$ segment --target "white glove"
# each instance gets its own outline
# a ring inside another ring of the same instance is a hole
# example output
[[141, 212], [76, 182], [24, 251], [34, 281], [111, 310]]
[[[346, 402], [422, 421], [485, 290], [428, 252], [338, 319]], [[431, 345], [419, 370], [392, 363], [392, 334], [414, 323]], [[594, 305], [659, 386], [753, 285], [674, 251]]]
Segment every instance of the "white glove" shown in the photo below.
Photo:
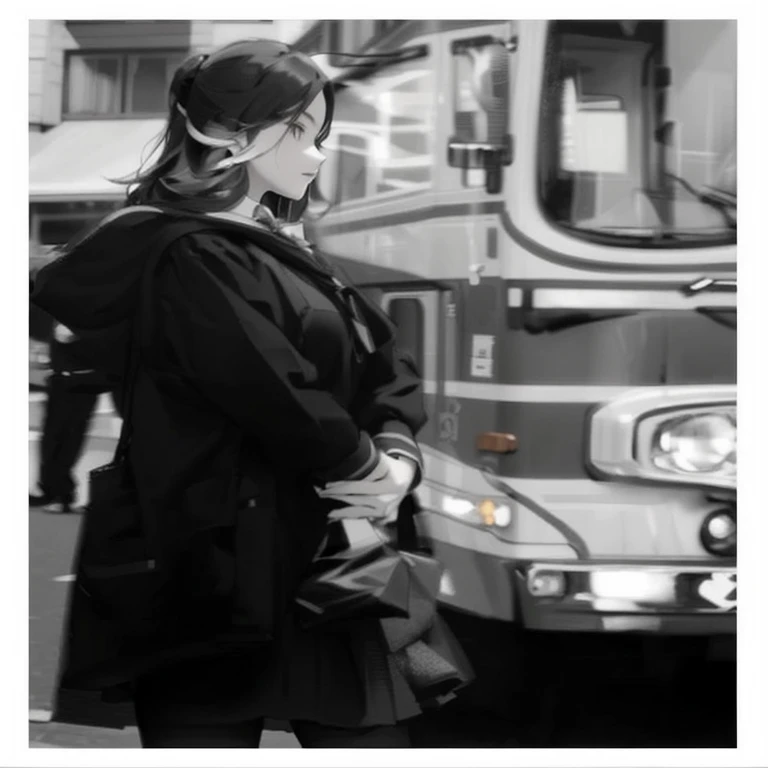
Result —
[[325, 488], [317, 490], [318, 496], [344, 502], [348, 506], [334, 511], [329, 515], [329, 519], [356, 518], [370, 518], [382, 522], [387, 522], [395, 517], [401, 501], [408, 492], [415, 475], [416, 468], [412, 460], [393, 457], [381, 452], [378, 464], [366, 478], [359, 480], [339, 481], [327, 484]]

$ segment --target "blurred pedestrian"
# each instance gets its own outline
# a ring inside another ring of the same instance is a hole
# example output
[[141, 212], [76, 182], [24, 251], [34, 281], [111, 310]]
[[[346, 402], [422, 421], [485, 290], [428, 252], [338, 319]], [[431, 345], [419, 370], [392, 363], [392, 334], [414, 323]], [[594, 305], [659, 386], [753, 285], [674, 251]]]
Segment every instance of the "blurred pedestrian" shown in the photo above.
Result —
[[[154, 635], [143, 625], [141, 646], [113, 640], [116, 657], [145, 669], [135, 679], [101, 697], [90, 722], [107, 722], [108, 701], [124, 695], [135, 702], [140, 736], [144, 747], [258, 747], [264, 717], [290, 720], [303, 747], [408, 747], [405, 721], [421, 713], [419, 701], [391, 655], [379, 621], [359, 619], [351, 629], [303, 630], [295, 613], [294, 597], [324, 538], [329, 515], [388, 519], [421, 478], [421, 456], [414, 437], [426, 419], [419, 377], [394, 348], [394, 327], [380, 308], [340, 281], [333, 266], [307, 242], [288, 233], [284, 225], [297, 217], [306, 205], [309, 187], [323, 161], [322, 143], [330, 131], [334, 87], [310, 58], [279, 42], [250, 39], [189, 60], [177, 71], [171, 87], [169, 119], [158, 161], [137, 177], [126, 209], [103, 224], [77, 252], [40, 273], [33, 300], [60, 320], [101, 340], [105, 355], [125, 364], [142, 268], [155, 240], [184, 221], [198, 228], [168, 245], [151, 281], [147, 330], [132, 400], [126, 402], [126, 421], [131, 427], [130, 466], [158, 554], [154, 561], [168, 574]], [[87, 654], [89, 641], [103, 654], [103, 644], [74, 621], [68, 629], [69, 646]]]
[[51, 372], [46, 381], [46, 399], [39, 454], [38, 493], [29, 493], [29, 507], [41, 507], [50, 513], [71, 513], [78, 493], [73, 471], [82, 451], [90, 422], [100, 394], [110, 390], [110, 384], [105, 375], [93, 367], [93, 361], [84, 342], [76, 337], [72, 331], [61, 323], [54, 322], [50, 343]]

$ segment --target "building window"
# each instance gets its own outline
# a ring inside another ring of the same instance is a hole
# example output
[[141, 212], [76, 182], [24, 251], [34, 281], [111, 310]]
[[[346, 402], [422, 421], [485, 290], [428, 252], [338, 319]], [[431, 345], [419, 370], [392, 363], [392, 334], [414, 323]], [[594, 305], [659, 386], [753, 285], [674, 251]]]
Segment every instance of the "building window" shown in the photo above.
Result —
[[421, 59], [389, 66], [367, 78], [351, 81], [337, 94], [334, 115], [334, 124], [327, 145], [330, 150], [339, 152], [337, 165], [339, 194], [335, 202], [342, 204], [369, 197], [395, 196], [428, 190], [433, 182], [435, 124], [437, 109], [434, 73]]
[[68, 117], [113, 117], [119, 115], [129, 115], [142, 116], [164, 114], [167, 107], [168, 90], [175, 70], [188, 55], [188, 51], [147, 51], [138, 52], [72, 53], [67, 60], [67, 87], [65, 93], [64, 114]]
[[123, 201], [90, 201], [82, 202], [37, 203], [30, 206], [30, 238], [40, 246], [58, 247], [64, 245], [87, 228], [94, 225], [105, 216], [121, 207]]

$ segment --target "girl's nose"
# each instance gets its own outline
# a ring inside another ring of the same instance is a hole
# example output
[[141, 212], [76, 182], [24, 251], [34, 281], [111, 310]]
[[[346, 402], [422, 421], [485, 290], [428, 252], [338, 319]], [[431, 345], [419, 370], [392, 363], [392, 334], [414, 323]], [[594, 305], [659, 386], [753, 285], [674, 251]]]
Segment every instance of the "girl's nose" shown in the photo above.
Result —
[[325, 155], [316, 147], [313, 146], [308, 149], [308, 154], [313, 161], [317, 163], [318, 167], [324, 163], [326, 159]]

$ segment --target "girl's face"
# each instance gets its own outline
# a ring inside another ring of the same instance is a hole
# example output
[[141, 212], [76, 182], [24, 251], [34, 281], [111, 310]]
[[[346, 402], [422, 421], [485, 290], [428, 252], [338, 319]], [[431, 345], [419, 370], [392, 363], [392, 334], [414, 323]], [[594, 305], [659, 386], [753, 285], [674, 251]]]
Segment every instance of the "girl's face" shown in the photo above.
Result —
[[246, 162], [251, 192], [249, 196], [253, 199], [258, 199], [269, 190], [289, 199], [300, 200], [326, 158], [314, 144], [324, 120], [326, 111], [325, 95], [320, 92], [300, 117], [290, 126], [285, 121], [262, 130], [247, 150], [249, 155], [253, 153], [254, 157]]

